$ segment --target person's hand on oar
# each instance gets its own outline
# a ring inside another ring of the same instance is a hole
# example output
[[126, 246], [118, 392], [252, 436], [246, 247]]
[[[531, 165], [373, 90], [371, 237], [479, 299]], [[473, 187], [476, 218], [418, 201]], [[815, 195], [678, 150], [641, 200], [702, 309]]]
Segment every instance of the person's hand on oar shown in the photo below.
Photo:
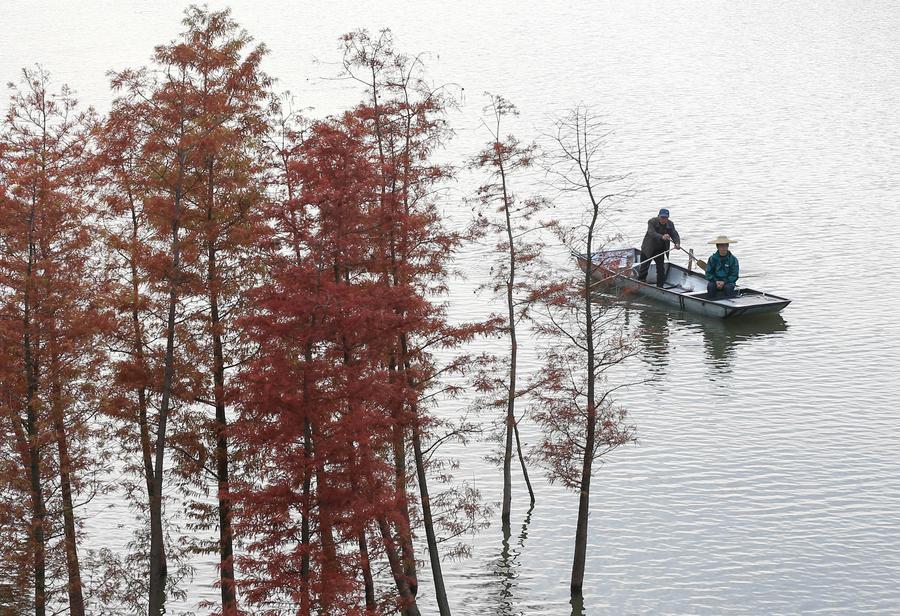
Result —
[[[666, 241], [671, 241], [672, 237], [668, 234], [662, 234], [662, 239]], [[674, 243], [674, 248], [680, 250], [681, 248], [680, 244], [678, 243]]]

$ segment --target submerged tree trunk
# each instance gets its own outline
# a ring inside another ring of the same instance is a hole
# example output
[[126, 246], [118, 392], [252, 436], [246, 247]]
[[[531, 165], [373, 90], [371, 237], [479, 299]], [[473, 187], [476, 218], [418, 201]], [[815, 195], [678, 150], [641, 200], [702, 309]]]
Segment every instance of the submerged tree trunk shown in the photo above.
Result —
[[425, 528], [437, 604], [441, 616], [450, 616], [450, 610], [442, 574], [440, 559], [434, 527], [427, 484], [427, 478], [421, 444], [421, 437], [417, 420], [413, 426], [413, 443], [415, 460], [423, 513], [423, 521]]
[[150, 590], [148, 616], [161, 616], [164, 612], [167, 571], [162, 519], [162, 495], [166, 430], [174, 378], [174, 352], [176, 316], [181, 269], [180, 223], [182, 199], [182, 182], [186, 164], [186, 152], [179, 152], [179, 178], [176, 184], [171, 225], [171, 270], [169, 274], [169, 293], [163, 382], [156, 440], [153, 493], [150, 503]]
[[415, 597], [412, 593], [397, 552], [394, 539], [391, 533], [390, 527], [386, 519], [382, 517], [378, 521], [379, 527], [392, 574], [401, 599], [401, 613], [405, 616], [420, 616], [420, 612], [417, 606]]
[[[208, 264], [207, 281], [209, 293], [211, 334], [213, 349], [213, 372], [216, 443], [216, 469], [219, 523], [220, 583], [223, 616], [236, 616], [238, 612], [234, 571], [231, 502], [229, 479], [229, 455], [228, 448], [224, 374], [225, 370], [222, 334], [222, 323], [219, 313], [219, 273], [217, 267], [217, 252], [214, 238], [209, 238], [207, 246]], [[208, 196], [207, 219], [212, 225], [214, 191], [212, 162], [208, 164]]]
[[504, 166], [501, 159], [499, 166], [507, 234], [509, 246], [509, 269], [507, 283], [508, 328], [510, 340], [510, 359], [505, 438], [505, 444], [503, 464], [503, 477], [504, 481], [502, 507], [502, 523], [505, 529], [510, 526], [511, 503], [511, 467], [513, 432], [516, 427], [515, 407], [517, 366], [517, 346], [514, 295], [516, 256], [512, 227], [509, 198], [507, 190]]
[[64, 539], [68, 580], [67, 589], [71, 616], [85, 616], [85, 611], [79, 561], [77, 551], [77, 542], [71, 479], [71, 463], [64, 420], [62, 390], [59, 371], [59, 359], [55, 350], [51, 350], [52, 398], [52, 415], [59, 458], [60, 483], [63, 507]]
[[[590, 489], [596, 437], [596, 423], [597, 417], [595, 399], [596, 366], [594, 336], [593, 297], [590, 290], [591, 280], [591, 268], [586, 268], [584, 283], [585, 337], [587, 358], [587, 419], [584, 449], [582, 474], [580, 484], [578, 517], [577, 518], [573, 567], [570, 587], [572, 595], [581, 595], [583, 586], [587, 543]], [[586, 254], [593, 254], [593, 234], [599, 211], [599, 205], [591, 193], [591, 200], [593, 204], [593, 216], [588, 229], [586, 244]], [[588, 190], [590, 193], [590, 186], [588, 182]]]

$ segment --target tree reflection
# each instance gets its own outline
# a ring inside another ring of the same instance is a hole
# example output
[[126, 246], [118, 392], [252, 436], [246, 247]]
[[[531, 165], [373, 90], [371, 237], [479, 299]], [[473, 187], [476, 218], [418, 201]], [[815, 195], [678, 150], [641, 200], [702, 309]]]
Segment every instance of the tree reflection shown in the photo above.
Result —
[[570, 599], [571, 611], [571, 616], [585, 616], [584, 605], [584, 599], [582, 594], [573, 594]]
[[503, 525], [503, 535], [502, 548], [499, 559], [495, 563], [493, 569], [495, 575], [499, 577], [500, 583], [497, 599], [497, 608], [495, 613], [499, 616], [518, 616], [524, 612], [516, 609], [517, 602], [515, 596], [518, 584], [517, 580], [519, 576], [518, 569], [520, 565], [519, 558], [524, 550], [525, 541], [528, 535], [528, 528], [531, 521], [533, 510], [533, 505], [527, 513], [515, 542], [515, 548], [511, 547], [512, 534], [510, 525]]

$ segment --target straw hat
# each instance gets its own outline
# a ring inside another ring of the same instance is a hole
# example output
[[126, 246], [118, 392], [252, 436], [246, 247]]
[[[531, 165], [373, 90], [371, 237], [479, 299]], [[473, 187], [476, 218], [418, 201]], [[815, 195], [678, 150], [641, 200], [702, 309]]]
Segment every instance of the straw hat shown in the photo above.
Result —
[[729, 239], [726, 235], [720, 235], [714, 240], [707, 243], [712, 244], [730, 244], [737, 243], [737, 240], [733, 240]]

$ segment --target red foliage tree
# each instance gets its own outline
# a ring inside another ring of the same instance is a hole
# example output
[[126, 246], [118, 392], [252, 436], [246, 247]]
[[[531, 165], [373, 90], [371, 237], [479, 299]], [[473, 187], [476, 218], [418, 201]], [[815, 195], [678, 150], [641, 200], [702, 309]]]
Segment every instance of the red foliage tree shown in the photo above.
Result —
[[[190, 219], [192, 204], [202, 200], [204, 149], [210, 128], [203, 123], [202, 80], [198, 73], [190, 23], [182, 39], [156, 49], [157, 72], [125, 70], [113, 76], [113, 88], [122, 94], [114, 104], [113, 116], [137, 142], [116, 144], [114, 151], [131, 152], [127, 179], [120, 173], [114, 176], [119, 187], [124, 180], [135, 192], [115, 200], [131, 208], [134, 195], [140, 198], [140, 217], [132, 222], [141, 226], [136, 234], [134, 225], [125, 243], [141, 242], [125, 261], [147, 269], [133, 271], [133, 276], [146, 275], [138, 284], [138, 295], [132, 295], [130, 309], [143, 306], [139, 290], [147, 287], [165, 316], [160, 332], [149, 332], [149, 338], [161, 343], [149, 353], [136, 353], [147, 333], [135, 327], [129, 350], [139, 363], [124, 365], [134, 369], [132, 382], [146, 396], [139, 404], [145, 407], [147, 391], [151, 385], [158, 394], [158, 410], [142, 439], [147, 439], [153, 456], [147, 459], [148, 443], [143, 443], [145, 473], [149, 473], [148, 492], [150, 539], [149, 562], [149, 615], [156, 616], [164, 611], [168, 575], [163, 516], [164, 462], [169, 442], [167, 433], [174, 409], [184, 409], [194, 400], [201, 386], [196, 364], [194, 339], [186, 330], [191, 316], [198, 308], [189, 301], [199, 295], [199, 255], [202, 244]], [[151, 354], [158, 356], [158, 371], [149, 383], [144, 376], [148, 367], [145, 362]], [[146, 409], [140, 408], [142, 422]]]
[[[22, 356], [20, 319], [10, 312], [8, 288], [3, 286], [0, 323], [0, 614], [26, 613], [33, 605], [28, 590], [33, 587], [33, 564], [29, 502], [30, 491], [28, 477], [23, 471], [22, 453], [27, 449], [27, 438], [23, 431], [20, 417], [21, 401], [24, 397], [24, 375], [20, 369]], [[0, 195], [0, 208], [9, 207]]]
[[362, 30], [344, 36], [344, 74], [364, 85], [368, 98], [355, 112], [368, 124], [368, 141], [376, 164], [378, 234], [376, 238], [379, 280], [418, 302], [399, 309], [400, 325], [395, 345], [388, 353], [388, 367], [402, 387], [403, 396], [392, 402], [393, 437], [392, 441], [396, 491], [402, 516], [398, 529], [405, 574], [415, 595], [417, 584], [406, 473], [408, 442], [412, 442], [423, 513], [423, 518], [438, 606], [442, 616], [450, 611], [443, 582], [422, 451], [430, 421], [421, 400], [436, 371], [431, 351], [437, 346], [452, 347], [484, 329], [483, 325], [453, 329], [448, 326], [442, 305], [430, 300], [446, 291], [447, 263], [462, 237], [445, 229], [436, 197], [441, 184], [452, 177], [451, 167], [434, 163], [433, 154], [450, 136], [445, 113], [455, 104], [444, 88], [434, 88], [425, 81], [421, 59], [395, 51], [390, 30], [381, 31], [376, 38]]
[[473, 168], [487, 171], [490, 181], [479, 187], [477, 199], [480, 207], [474, 226], [479, 235], [490, 235], [496, 238], [497, 263], [491, 268], [492, 280], [484, 285], [497, 296], [502, 296], [506, 304], [506, 313], [499, 328], [509, 337], [510, 355], [500, 363], [506, 374], [500, 377], [488, 373], [498, 370], [493, 361], [481, 378], [481, 387], [490, 392], [504, 392], [504, 399], [492, 401], [492, 405], [505, 408], [504, 431], [502, 521], [505, 529], [509, 529], [511, 504], [511, 476], [513, 436], [532, 507], [535, 501], [523, 453], [518, 428], [521, 418], [516, 415], [516, 401], [529, 393], [529, 388], [518, 386], [518, 324], [530, 321], [532, 307], [545, 297], [547, 264], [543, 260], [544, 244], [538, 232], [553, 225], [553, 221], [543, 220], [542, 215], [549, 205], [547, 201], [538, 197], [519, 199], [513, 189], [513, 183], [519, 173], [533, 165], [537, 150], [536, 144], [523, 145], [514, 135], [502, 135], [503, 121], [518, 115], [517, 107], [501, 96], [490, 95], [490, 104], [485, 109], [489, 116], [484, 125], [493, 138], [471, 162]]
[[[139, 488], [127, 474], [122, 486], [123, 496], [147, 526], [135, 529], [134, 550], [127, 554], [105, 554], [102, 575], [124, 592], [109, 597], [115, 609], [146, 610], [149, 587], [150, 543], [151, 525], [158, 511], [151, 507], [156, 489], [155, 450], [165, 370], [169, 296], [167, 279], [170, 257], [164, 218], [161, 227], [159, 204], [160, 194], [159, 159], [151, 146], [153, 123], [142, 111], [143, 107], [127, 96], [114, 101], [112, 111], [97, 132], [100, 149], [98, 160], [106, 273], [110, 286], [105, 300], [114, 321], [107, 344], [113, 350], [112, 367], [103, 409], [111, 420], [112, 436], [118, 446], [118, 455], [125, 469], [139, 478]], [[181, 343], [174, 348], [173, 389], [179, 391], [172, 405], [178, 412], [168, 414], [167, 422], [175, 434], [188, 430], [184, 401], [199, 390], [197, 371], [188, 361], [186, 351], [192, 347], [186, 328], [186, 311], [178, 301], [177, 333]], [[166, 593], [178, 592], [177, 582], [187, 570], [181, 553], [165, 552]], [[159, 520], [164, 532], [169, 521]]]
[[196, 154], [200, 184], [195, 196], [189, 199], [187, 226], [192, 227], [200, 244], [199, 301], [207, 304], [199, 323], [208, 342], [204, 351], [209, 377], [204, 379], [203, 401], [213, 407], [215, 416], [211, 426], [217, 502], [215, 509], [219, 533], [218, 546], [222, 613], [227, 616], [237, 615], [234, 569], [226, 405], [226, 369], [240, 360], [242, 351], [233, 323], [242, 313], [244, 292], [256, 284], [262, 265], [255, 248], [263, 231], [264, 187], [261, 180], [259, 143], [267, 128], [261, 103], [266, 99], [269, 80], [258, 68], [266, 49], [260, 46], [246, 50], [253, 40], [231, 19], [228, 11], [212, 12], [193, 7], [188, 12], [184, 37], [197, 90], [197, 114], [195, 124], [202, 139]]
[[[426, 481], [425, 440], [432, 425], [426, 392], [441, 374], [432, 357], [433, 349], [458, 345], [483, 327], [448, 327], [443, 307], [431, 299], [445, 289], [445, 264], [459, 238], [445, 230], [434, 199], [436, 186], [448, 177], [448, 170], [429, 161], [433, 151], [446, 135], [443, 117], [446, 103], [439, 93], [426, 91], [417, 77], [419, 64], [393, 52], [387, 32], [376, 43], [365, 32], [346, 36], [346, 69], [372, 75], [370, 100], [343, 116], [318, 122], [300, 132], [275, 121], [277, 136], [272, 139], [280, 197], [273, 210], [274, 239], [270, 280], [252, 293], [254, 313], [243, 321], [247, 337], [259, 347], [241, 374], [241, 419], [233, 432], [242, 449], [266, 451], [266, 458], [257, 460], [256, 481], [243, 484], [240, 493], [240, 531], [250, 541], [249, 552], [242, 560], [246, 600], [259, 605], [281, 598], [298, 605], [301, 615], [313, 612], [377, 613], [398, 608], [407, 615], [418, 614], [412, 534], [407, 450], [412, 445], [440, 611], [448, 614]], [[375, 594], [372, 565], [385, 563], [395, 582], [396, 596], [379, 599]]]
[[[31, 507], [31, 577], [33, 581], [35, 614], [45, 614], [50, 590], [46, 580], [51, 523], [46, 502], [58, 485], [69, 610], [73, 615], [86, 613], [77, 545], [76, 496], [85, 487], [79, 474], [93, 462], [83, 447], [92, 432], [86, 415], [95, 405], [98, 394], [94, 384], [104, 357], [95, 344], [102, 327], [97, 282], [90, 273], [96, 270], [90, 224], [91, 211], [85, 190], [91, 173], [87, 115], [76, 111], [76, 102], [67, 87], [58, 94], [50, 93], [48, 75], [41, 70], [24, 72], [23, 87], [16, 90], [3, 126], [3, 182], [8, 188], [0, 204], [0, 235], [3, 245], [0, 269], [4, 313], [9, 321], [3, 329], [5, 350], [18, 347], [6, 367], [3, 413], [21, 458], [21, 473], [28, 478]], [[56, 458], [46, 449], [52, 444], [56, 449]]]
[[[136, 419], [148, 496], [150, 519], [150, 613], [163, 610], [167, 573], [162, 514], [163, 461], [168, 444], [176, 453], [176, 474], [204, 489], [209, 477], [215, 482], [216, 507], [194, 503], [198, 526], [217, 525], [222, 613], [237, 614], [227, 432], [227, 369], [242, 354], [232, 324], [240, 314], [244, 290], [256, 284], [261, 262], [252, 255], [262, 228], [263, 187], [259, 164], [259, 145], [265, 129], [262, 104], [269, 81], [258, 67], [266, 50], [261, 46], [248, 49], [252, 39], [232, 20], [228, 11], [214, 12], [192, 6], [186, 12], [181, 38], [156, 50], [157, 72], [127, 70], [114, 76], [113, 86], [124, 95], [115, 102], [105, 133], [111, 246], [118, 250], [121, 327], [126, 350], [119, 367], [119, 382], [123, 387], [119, 415]], [[197, 403], [214, 408], [213, 418], [204, 420], [196, 410]], [[171, 434], [166, 434], [174, 407], [182, 409]], [[165, 349], [154, 342], [161, 339], [148, 325], [162, 327]], [[166, 322], [155, 324], [151, 314], [166, 311]], [[159, 408], [150, 427], [151, 398]]]
[[[297, 198], [281, 205], [275, 219], [287, 253], [278, 255], [271, 282], [253, 292], [255, 314], [244, 321], [248, 336], [259, 344], [259, 351], [243, 372], [242, 418], [235, 435], [245, 447], [262, 448], [270, 454], [261, 462], [259, 484], [245, 486], [241, 494], [241, 530], [252, 539], [251, 554], [241, 561], [248, 572], [246, 584], [248, 601], [262, 603], [280, 594], [297, 603], [303, 615], [317, 610], [360, 611], [355, 590], [361, 577], [366, 587], [366, 610], [376, 610], [367, 559], [366, 531], [383, 528], [378, 522], [389, 514], [392, 498], [384, 493], [388, 469], [375, 453], [388, 439], [380, 401], [390, 392], [383, 364], [385, 337], [390, 338], [394, 316], [382, 287], [366, 277], [366, 263], [371, 259], [371, 223], [367, 210], [371, 204], [373, 168], [365, 155], [361, 124], [350, 117], [317, 123], [294, 152], [287, 185]], [[298, 589], [294, 578], [298, 570], [302, 580]], [[301, 537], [299, 545], [287, 539]], [[396, 549], [388, 544], [389, 556]]]

